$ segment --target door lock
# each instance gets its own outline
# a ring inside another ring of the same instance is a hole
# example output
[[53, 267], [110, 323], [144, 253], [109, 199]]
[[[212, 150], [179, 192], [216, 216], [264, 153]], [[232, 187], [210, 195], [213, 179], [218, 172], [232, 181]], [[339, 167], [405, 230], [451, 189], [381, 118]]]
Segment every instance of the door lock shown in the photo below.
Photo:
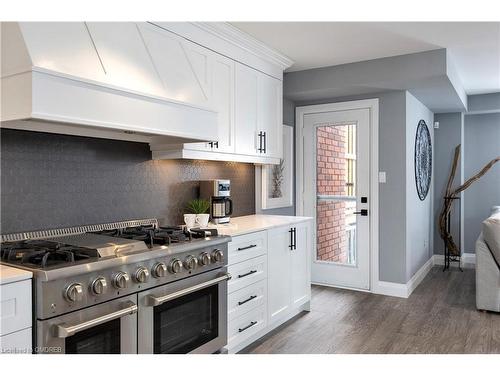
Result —
[[366, 209], [362, 209], [359, 211], [354, 212], [354, 214], [364, 216], [368, 216], [368, 210]]

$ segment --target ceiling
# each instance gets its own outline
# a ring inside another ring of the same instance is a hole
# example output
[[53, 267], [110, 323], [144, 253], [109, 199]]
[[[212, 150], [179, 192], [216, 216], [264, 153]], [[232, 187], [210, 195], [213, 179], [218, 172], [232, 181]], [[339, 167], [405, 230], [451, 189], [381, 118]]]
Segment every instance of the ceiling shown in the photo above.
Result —
[[442, 48], [447, 48], [467, 94], [478, 94], [494, 92], [500, 92], [500, 23], [460, 22], [362, 22], [233, 22], [232, 25], [249, 34], [292, 59], [296, 63], [286, 71], [289, 72], [355, 62]]

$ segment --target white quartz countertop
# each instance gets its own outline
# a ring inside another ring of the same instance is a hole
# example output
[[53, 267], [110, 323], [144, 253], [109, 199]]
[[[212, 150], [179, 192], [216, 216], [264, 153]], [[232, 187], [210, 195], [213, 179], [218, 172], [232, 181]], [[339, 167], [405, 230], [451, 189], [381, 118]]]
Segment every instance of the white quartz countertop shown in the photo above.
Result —
[[311, 217], [295, 216], [267, 215], [247, 215], [249, 216], [231, 217], [229, 224], [210, 225], [210, 227], [217, 228], [219, 234], [223, 235], [236, 236], [269, 229], [299, 223], [313, 219]]
[[33, 278], [32, 277], [32, 273], [28, 271], [4, 265], [0, 265], [0, 285], [15, 282]]

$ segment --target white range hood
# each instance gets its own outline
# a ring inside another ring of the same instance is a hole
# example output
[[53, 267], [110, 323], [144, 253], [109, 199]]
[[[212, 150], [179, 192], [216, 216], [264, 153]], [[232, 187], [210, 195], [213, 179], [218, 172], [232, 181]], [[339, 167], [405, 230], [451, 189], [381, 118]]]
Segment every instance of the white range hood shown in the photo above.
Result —
[[[207, 141], [217, 141], [217, 114], [211, 107], [204, 82], [203, 67], [184, 45], [181, 39], [163, 38], [162, 30], [148, 23], [86, 23], [82, 22], [64, 23], [3, 23], [1, 29], [1, 127], [76, 135], [146, 142], [179, 143]], [[189, 77], [177, 77], [171, 61], [172, 51], [179, 51], [175, 58], [191, 68]], [[181, 86], [190, 80], [194, 83], [187, 87]], [[163, 51], [169, 46], [169, 54]]]

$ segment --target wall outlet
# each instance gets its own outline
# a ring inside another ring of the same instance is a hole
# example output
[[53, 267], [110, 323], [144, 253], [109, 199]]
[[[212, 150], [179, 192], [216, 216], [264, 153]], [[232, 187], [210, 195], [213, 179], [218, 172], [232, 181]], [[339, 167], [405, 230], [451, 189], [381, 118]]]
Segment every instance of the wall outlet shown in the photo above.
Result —
[[384, 171], [379, 171], [378, 177], [379, 179], [379, 183], [386, 183], [386, 172]]
[[434, 123], [434, 129], [439, 129], [439, 127], [440, 123], [437, 121], [435, 122]]

